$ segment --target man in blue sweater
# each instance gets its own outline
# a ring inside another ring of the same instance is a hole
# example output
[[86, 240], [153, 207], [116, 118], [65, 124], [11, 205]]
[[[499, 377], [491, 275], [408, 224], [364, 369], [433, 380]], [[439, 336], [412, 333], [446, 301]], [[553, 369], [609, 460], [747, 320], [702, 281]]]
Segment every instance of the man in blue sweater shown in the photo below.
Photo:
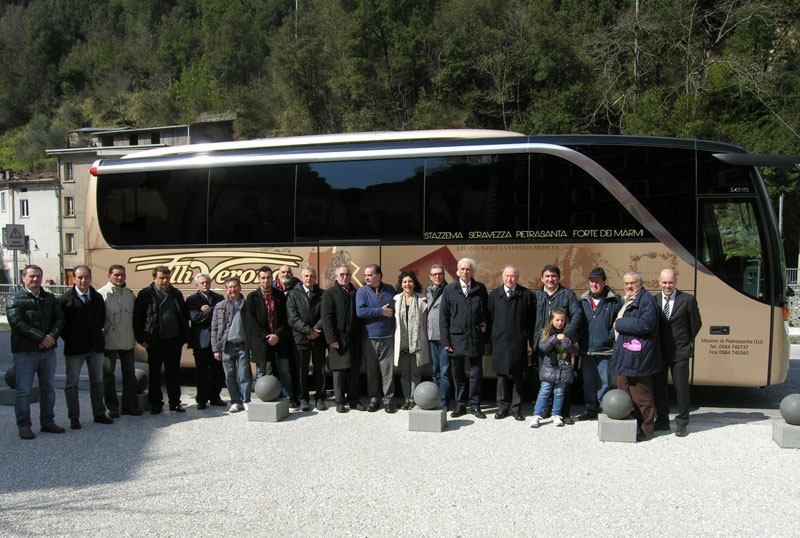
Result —
[[374, 412], [379, 409], [382, 388], [384, 409], [389, 414], [397, 411], [392, 401], [394, 392], [393, 375], [394, 321], [393, 298], [396, 292], [392, 285], [382, 283], [382, 273], [379, 265], [372, 264], [365, 267], [364, 276], [367, 285], [360, 287], [356, 293], [356, 313], [362, 324], [362, 347], [366, 364], [368, 392], [371, 399], [366, 411]]

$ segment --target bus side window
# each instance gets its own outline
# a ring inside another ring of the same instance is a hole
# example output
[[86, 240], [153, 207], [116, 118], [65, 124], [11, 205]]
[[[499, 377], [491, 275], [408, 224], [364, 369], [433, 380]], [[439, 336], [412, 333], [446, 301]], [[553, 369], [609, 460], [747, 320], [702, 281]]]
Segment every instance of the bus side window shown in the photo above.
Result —
[[758, 300], [765, 300], [765, 272], [762, 241], [757, 225], [759, 221], [754, 200], [709, 200], [701, 199], [700, 204], [700, 260], [715, 274], [732, 287]]

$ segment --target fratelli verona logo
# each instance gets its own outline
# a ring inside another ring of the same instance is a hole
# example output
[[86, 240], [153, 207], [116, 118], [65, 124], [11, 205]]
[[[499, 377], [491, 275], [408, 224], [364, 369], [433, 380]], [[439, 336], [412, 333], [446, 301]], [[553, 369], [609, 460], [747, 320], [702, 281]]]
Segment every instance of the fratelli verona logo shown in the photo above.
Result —
[[199, 273], [205, 273], [210, 275], [214, 283], [221, 284], [229, 277], [239, 277], [243, 285], [258, 282], [258, 268], [267, 265], [276, 270], [277, 266], [284, 265], [299, 267], [303, 260], [301, 256], [284, 253], [262, 253], [242, 251], [202, 251], [200, 252], [167, 253], [129, 258], [128, 263], [135, 264], [135, 271], [150, 271], [157, 266], [168, 266], [172, 271], [171, 283], [176, 284], [190, 284], [194, 276]]

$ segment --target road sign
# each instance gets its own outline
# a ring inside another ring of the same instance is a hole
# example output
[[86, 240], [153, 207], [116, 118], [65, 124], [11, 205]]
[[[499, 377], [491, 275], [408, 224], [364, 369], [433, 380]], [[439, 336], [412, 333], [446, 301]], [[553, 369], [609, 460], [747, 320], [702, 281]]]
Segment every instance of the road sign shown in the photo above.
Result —
[[4, 230], [4, 234], [6, 239], [6, 248], [10, 250], [25, 250], [26, 248], [24, 225], [7, 225]]

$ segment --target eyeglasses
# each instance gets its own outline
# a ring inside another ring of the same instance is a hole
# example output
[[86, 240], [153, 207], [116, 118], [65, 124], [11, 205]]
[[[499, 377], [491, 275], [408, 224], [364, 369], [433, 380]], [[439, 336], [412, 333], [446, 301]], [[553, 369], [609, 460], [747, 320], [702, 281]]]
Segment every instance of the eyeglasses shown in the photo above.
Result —
[[443, 277], [444, 275], [444, 273], [431, 273], [430, 276], [435, 277]]
[[624, 286], [633, 286], [639, 283], [637, 282], [639, 281], [635, 281], [633, 282], [624, 282]]
[[353, 276], [349, 273], [339, 273], [338, 276], [341, 277], [350, 277]]

